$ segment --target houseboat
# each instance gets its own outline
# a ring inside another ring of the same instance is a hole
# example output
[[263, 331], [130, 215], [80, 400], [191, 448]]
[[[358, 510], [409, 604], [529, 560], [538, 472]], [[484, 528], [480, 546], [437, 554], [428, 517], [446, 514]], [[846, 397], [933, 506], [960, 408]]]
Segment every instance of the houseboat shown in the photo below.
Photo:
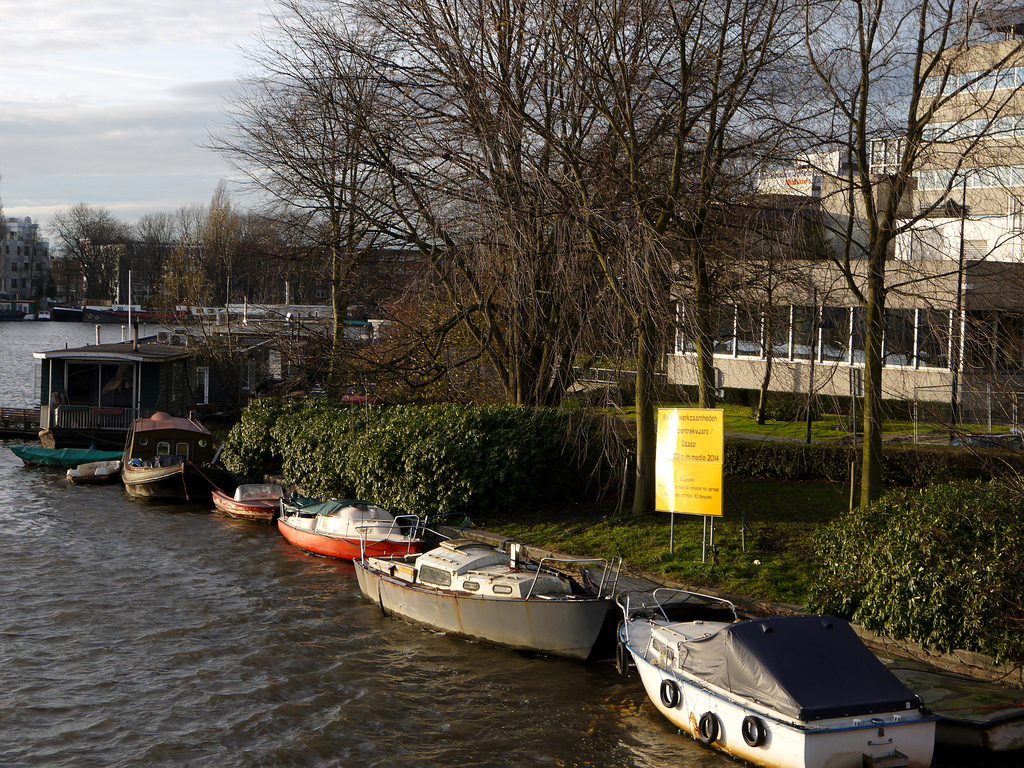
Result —
[[40, 384], [40, 439], [45, 447], [89, 447], [122, 450], [133, 421], [162, 411], [178, 418], [193, 413], [208, 421], [213, 415], [244, 407], [256, 385], [262, 382], [268, 353], [256, 342], [235, 337], [216, 350], [216, 367], [208, 344], [201, 349], [189, 345], [185, 335], [163, 332], [125, 342], [99, 344], [34, 353], [35, 358], [41, 361]]
[[136, 419], [128, 436], [122, 460], [121, 477], [128, 495], [140, 498], [180, 501], [207, 501], [213, 491], [232, 494], [237, 485], [230, 472], [216, 464], [218, 453], [213, 437], [209, 430], [194, 418], [178, 418], [159, 411], [150, 417]]

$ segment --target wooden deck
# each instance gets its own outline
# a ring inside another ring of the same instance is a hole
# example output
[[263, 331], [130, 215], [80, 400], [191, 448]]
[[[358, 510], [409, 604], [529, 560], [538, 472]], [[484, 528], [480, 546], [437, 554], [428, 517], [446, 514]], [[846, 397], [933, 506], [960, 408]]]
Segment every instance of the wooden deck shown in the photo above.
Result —
[[9, 436], [19, 436], [37, 437], [40, 427], [40, 409], [0, 408], [0, 435]]

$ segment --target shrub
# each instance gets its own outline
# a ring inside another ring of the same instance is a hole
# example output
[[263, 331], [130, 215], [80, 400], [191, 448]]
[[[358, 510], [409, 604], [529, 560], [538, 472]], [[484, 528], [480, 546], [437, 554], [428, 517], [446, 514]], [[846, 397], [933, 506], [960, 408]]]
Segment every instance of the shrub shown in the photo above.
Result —
[[1020, 598], [1024, 584], [1024, 526], [1019, 519], [1020, 497], [998, 483], [959, 483], [890, 492], [876, 503], [838, 518], [822, 532], [819, 542], [822, 566], [809, 603], [810, 610], [838, 615], [860, 623], [874, 631], [946, 652], [960, 648], [988, 654], [998, 658], [1021, 658], [1024, 653], [1024, 610]]
[[229, 438], [226, 458], [229, 468], [244, 479], [258, 477], [276, 462], [288, 482], [295, 483], [308, 495], [343, 498], [365, 498], [397, 510], [433, 514], [466, 514], [504, 510], [519, 503], [560, 501], [585, 491], [586, 480], [598, 460], [588, 415], [557, 409], [487, 406], [434, 405], [352, 409], [320, 399], [296, 405], [261, 404], [247, 411]]

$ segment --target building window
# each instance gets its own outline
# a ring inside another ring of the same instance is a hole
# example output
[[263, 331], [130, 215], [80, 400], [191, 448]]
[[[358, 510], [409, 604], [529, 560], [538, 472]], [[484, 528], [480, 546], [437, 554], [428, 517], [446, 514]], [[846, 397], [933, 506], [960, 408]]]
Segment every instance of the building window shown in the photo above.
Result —
[[815, 326], [815, 307], [793, 307], [793, 359], [810, 360], [812, 348], [817, 348], [817, 330]]
[[823, 307], [821, 311], [820, 327], [821, 348], [819, 358], [825, 361], [832, 361], [845, 362], [849, 359], [850, 313], [849, 308], [831, 307]]
[[773, 307], [766, 317], [767, 326], [766, 333], [770, 343], [773, 356], [779, 358], [790, 358], [790, 334], [791, 308], [786, 306]]
[[861, 307], [854, 307], [851, 338], [851, 349], [849, 362], [852, 364], [864, 364], [865, 360], [866, 336], [865, 310]]
[[911, 310], [899, 309], [886, 309], [885, 313], [883, 342], [884, 346], [884, 364], [890, 366], [910, 366], [914, 364], [915, 311]]
[[761, 312], [757, 310], [752, 310], [746, 307], [739, 307], [737, 311], [736, 336], [737, 356], [761, 357], [763, 352]]
[[732, 355], [734, 351], [735, 331], [735, 306], [722, 306], [717, 309], [717, 326], [714, 344], [714, 353], [721, 355]]
[[1005, 371], [1018, 371], [1024, 369], [1024, 314], [1004, 312], [999, 314], [998, 321], [998, 343], [996, 353], [996, 368]]

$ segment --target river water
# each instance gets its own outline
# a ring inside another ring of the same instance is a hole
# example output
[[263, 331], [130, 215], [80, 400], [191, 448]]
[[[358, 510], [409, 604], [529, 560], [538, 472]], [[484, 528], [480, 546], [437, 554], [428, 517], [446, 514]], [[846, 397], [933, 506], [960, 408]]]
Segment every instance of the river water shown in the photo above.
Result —
[[[352, 565], [306, 555], [285, 542], [272, 526], [233, 520], [213, 512], [211, 505], [166, 505], [127, 498], [120, 486], [80, 487], [67, 484], [62, 471], [22, 467], [5, 442], [0, 448], [0, 576], [0, 766], [97, 766], [460, 766], [543, 766], [724, 768], [738, 764], [680, 734], [649, 705], [638, 677], [620, 678], [609, 661], [586, 663], [541, 657], [445, 637], [385, 616], [360, 597]], [[95, 342], [94, 326], [23, 321], [0, 323], [0, 406], [27, 407], [37, 405], [34, 352]], [[120, 339], [118, 327], [103, 327], [103, 341]]]

